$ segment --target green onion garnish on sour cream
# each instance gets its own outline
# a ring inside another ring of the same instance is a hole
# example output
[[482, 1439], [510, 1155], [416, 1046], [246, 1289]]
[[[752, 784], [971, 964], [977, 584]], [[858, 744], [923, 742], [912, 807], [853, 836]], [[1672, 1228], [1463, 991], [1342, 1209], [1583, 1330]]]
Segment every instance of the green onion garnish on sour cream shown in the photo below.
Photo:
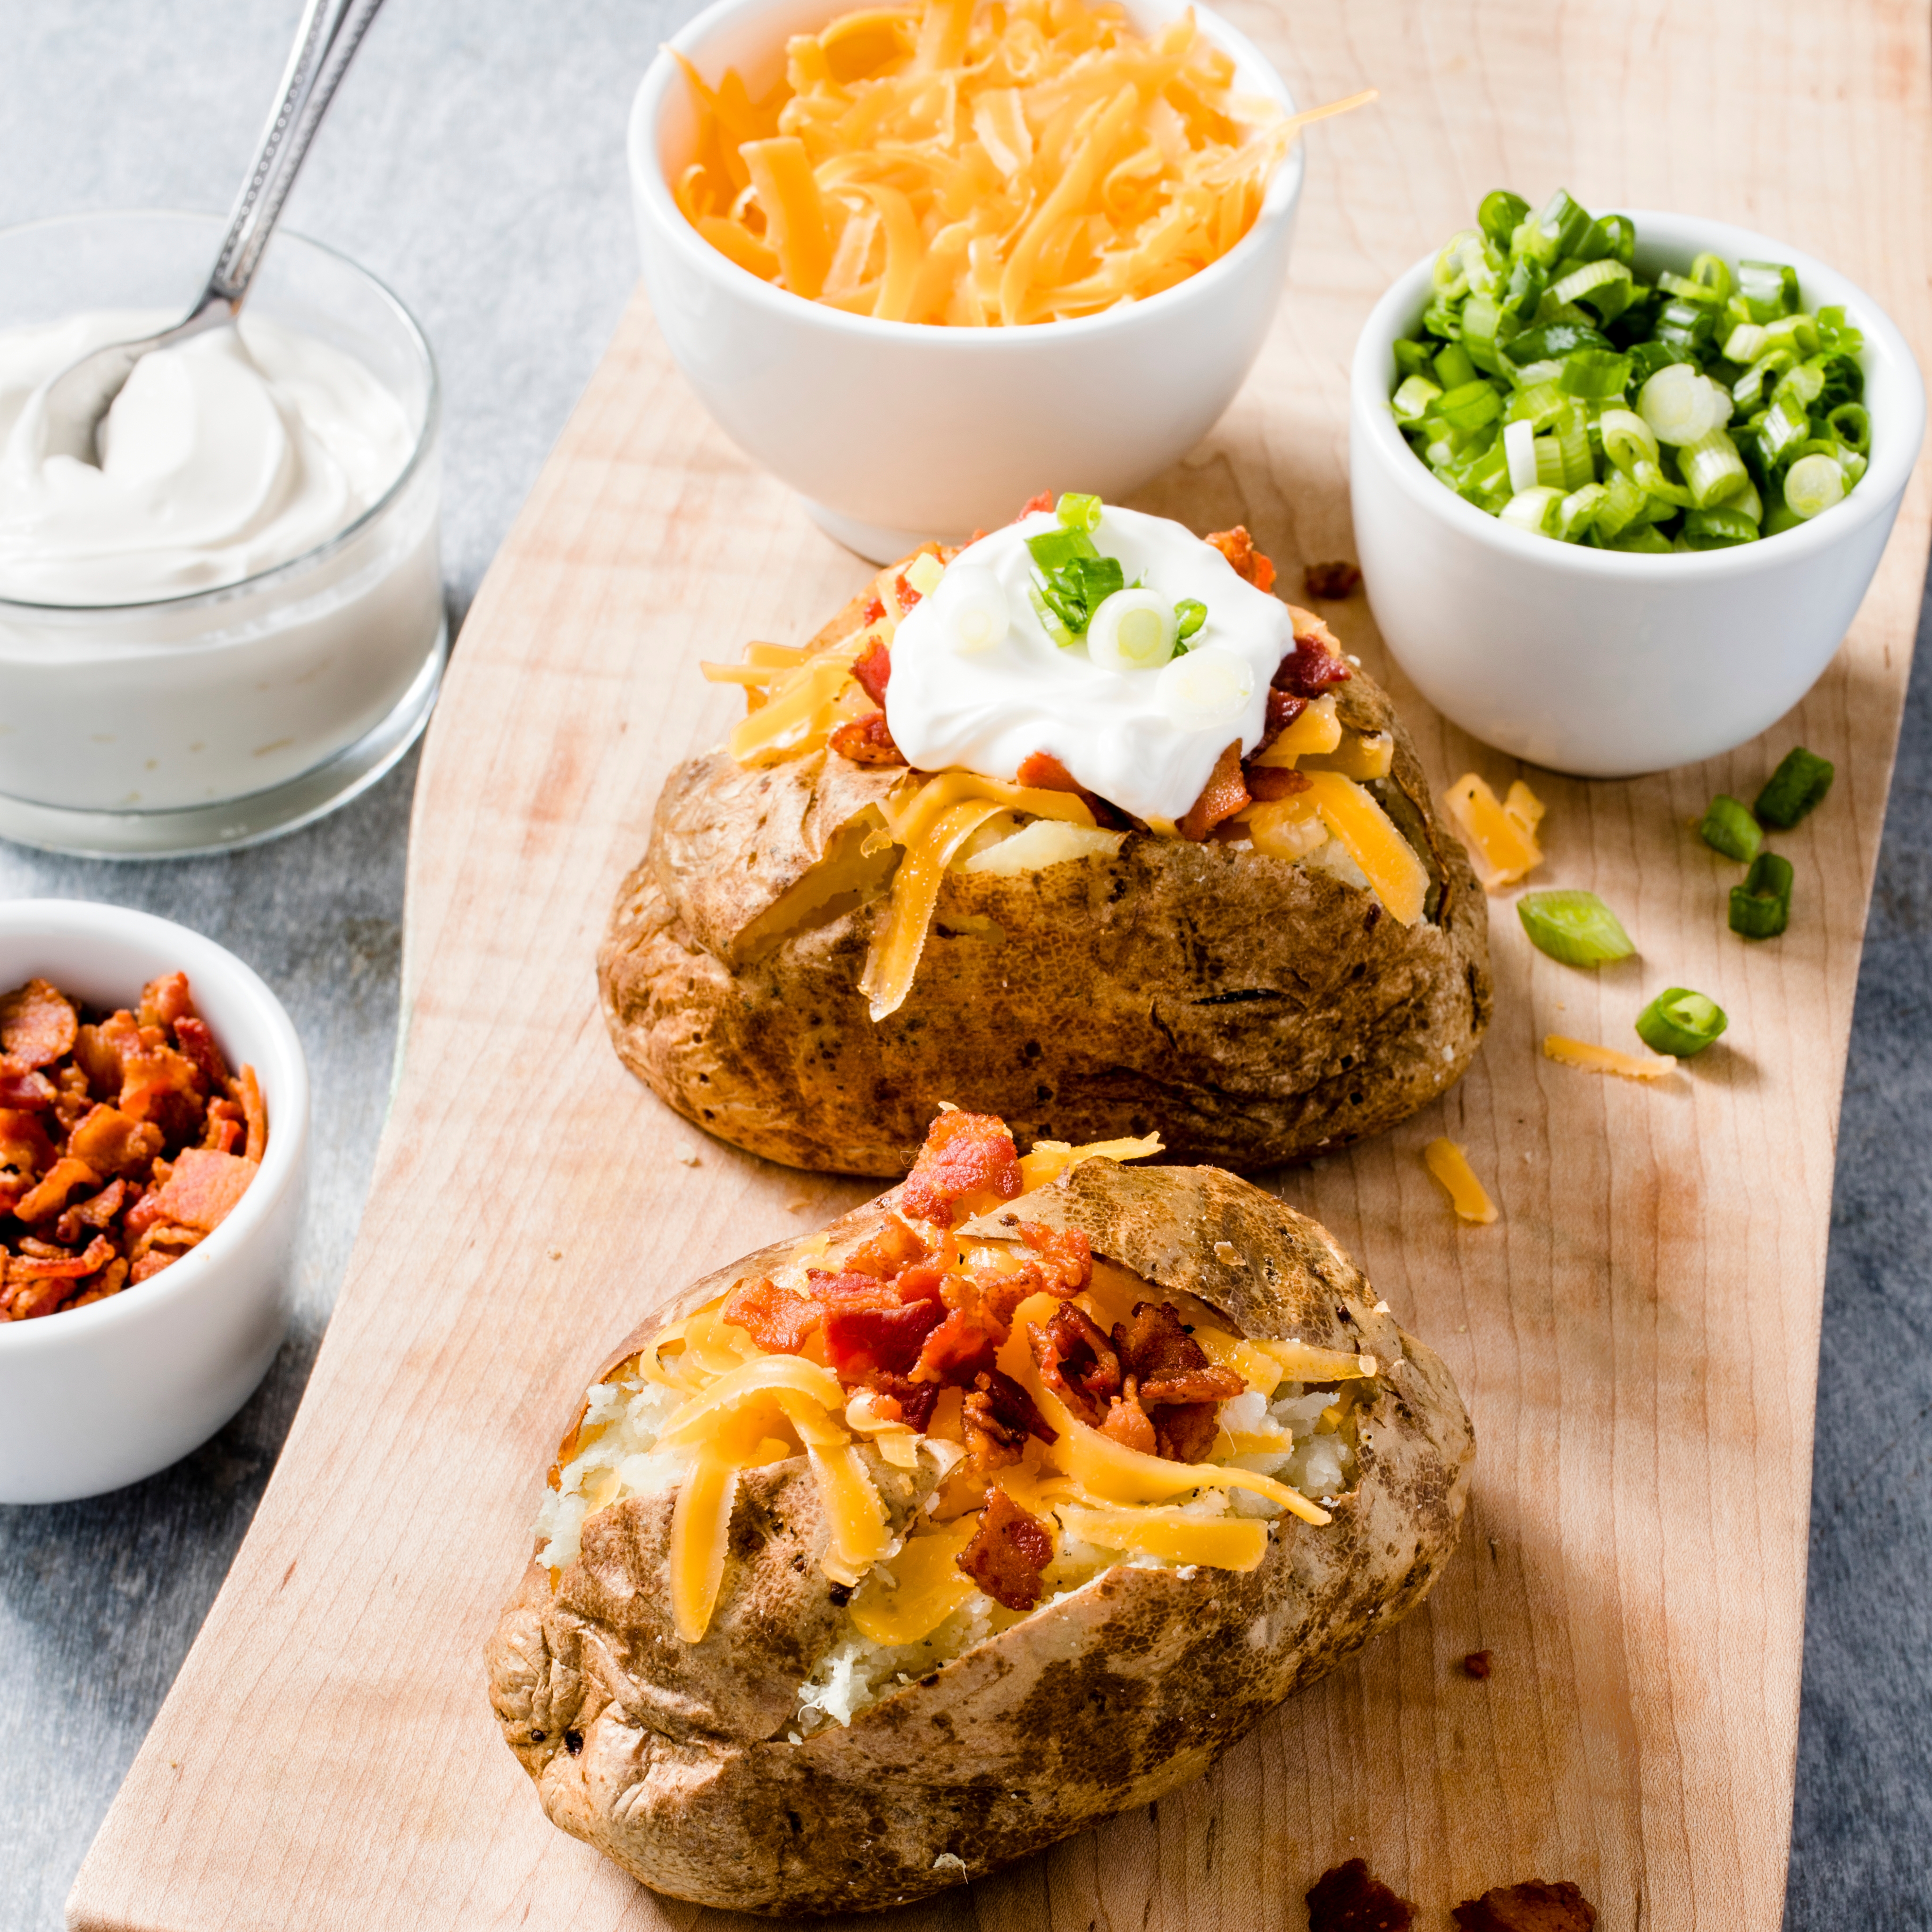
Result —
[[1122, 671], [1158, 668], [1185, 650], [1206, 621], [1206, 608], [1197, 599], [1185, 598], [1171, 608], [1138, 584], [1128, 586], [1121, 562], [1100, 553], [1090, 533], [1099, 526], [1104, 506], [1098, 496], [1070, 493], [1060, 496], [1055, 511], [1059, 527], [1025, 539], [1037, 571], [1029, 596], [1048, 635], [1064, 649], [1085, 642], [1092, 662], [1109, 669]]
[[1615, 550], [1654, 553], [1714, 549], [1775, 534], [1833, 508], [1865, 473], [1872, 436], [1858, 357], [1863, 340], [1840, 307], [1806, 311], [1791, 266], [1698, 255], [1686, 275], [1666, 271], [1645, 284], [1633, 274], [1636, 233], [1627, 217], [1591, 215], [1560, 189], [1538, 213], [1514, 194], [1493, 192], [1482, 202], [1477, 226], [1453, 236], [1435, 262], [1431, 298], [1415, 337], [1394, 345], [1398, 379], [1391, 405], [1399, 427], [1438, 478], [1477, 507], [1530, 534]]

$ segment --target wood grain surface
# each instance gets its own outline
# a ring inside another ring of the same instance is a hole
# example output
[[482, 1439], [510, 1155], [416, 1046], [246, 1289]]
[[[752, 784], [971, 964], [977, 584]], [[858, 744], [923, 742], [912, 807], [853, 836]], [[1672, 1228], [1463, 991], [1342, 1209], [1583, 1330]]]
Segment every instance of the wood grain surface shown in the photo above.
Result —
[[[1441, 1103], [1378, 1141], [1278, 1180], [1284, 1196], [1325, 1221], [1457, 1376], [1480, 1436], [1474, 1502], [1462, 1552], [1422, 1614], [1258, 1727], [1197, 1785], [885, 1925], [1206, 1931], [1303, 1924], [1300, 1894], [1325, 1867], [1360, 1854], [1441, 1928], [1453, 1902], [1528, 1876], [1579, 1882], [1612, 1932], [1777, 1926], [1792, 1802], [1815, 1376], [1837, 1108], [1857, 962], [1928, 538], [1923, 470], [1849, 640], [1811, 697], [1761, 742], [1706, 767], [1619, 784], [1532, 778], [1549, 806], [1543, 883], [1594, 886], [1623, 913], [1639, 956], [1593, 978], [1531, 953], [1504, 901], [1494, 905], [1498, 1017], [1470, 1076]], [[667, 767], [722, 734], [735, 704], [693, 669], [752, 635], [801, 639], [864, 576], [714, 431], [675, 376], [641, 304], [629, 314], [479, 598], [428, 740], [410, 854], [399, 1080], [350, 1274], [287, 1449], [232, 1574], [77, 1883], [71, 1922], [94, 1928], [680, 1927], [723, 1917], [657, 1899], [545, 1822], [486, 1705], [481, 1646], [524, 1560], [542, 1468], [584, 1377], [615, 1335], [697, 1273], [857, 1198], [858, 1187], [777, 1170], [701, 1139], [620, 1070], [596, 1010], [592, 950]], [[1925, 350], [1928, 70], [1923, 9], [1894, 4], [1582, 8], [1523, 0], [1230, 8], [1309, 100], [1379, 84], [1384, 102], [1315, 140], [1289, 292], [1263, 360], [1224, 424], [1140, 502], [1207, 530], [1243, 518], [1284, 567], [1351, 554], [1345, 484], [1346, 360], [1374, 297], [1495, 187], [1704, 213], [1759, 228], [1844, 267]], [[1780, 844], [1797, 868], [1794, 923], [1781, 941], [1752, 947], [1724, 930], [1728, 868], [1687, 826], [1714, 790], [1750, 796], [1784, 748], [1801, 740], [1838, 764], [1828, 805]], [[1546, 1030], [1622, 1042], [1642, 1003], [1672, 982], [1708, 991], [1732, 1016], [1727, 1042], [1659, 1090], [1585, 1076], [1539, 1056]], [[1516, 768], [1438, 722], [1393, 672], [1360, 597], [1329, 612], [1348, 645], [1390, 682], [1438, 782], [1471, 766], [1501, 783]], [[1454, 1224], [1418, 1152], [1438, 1132], [1462, 1140], [1503, 1210], [1490, 1228]], [[1474, 1648], [1494, 1655], [1487, 1683], [1459, 1669]]]

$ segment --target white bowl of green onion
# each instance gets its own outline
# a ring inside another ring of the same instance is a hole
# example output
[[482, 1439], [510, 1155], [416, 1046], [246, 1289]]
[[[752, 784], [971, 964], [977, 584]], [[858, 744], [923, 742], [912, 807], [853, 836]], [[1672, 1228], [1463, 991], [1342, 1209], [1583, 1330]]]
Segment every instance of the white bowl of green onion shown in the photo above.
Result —
[[1672, 214], [1590, 214], [1559, 190], [1540, 211], [1501, 194], [1486, 199], [1477, 224], [1402, 275], [1375, 307], [1358, 343], [1352, 374], [1351, 486], [1358, 550], [1378, 624], [1402, 667], [1435, 706], [1475, 736], [1537, 764], [1583, 776], [1623, 776], [1702, 760], [1750, 740], [1798, 702], [1832, 658], [1875, 572], [1923, 439], [1926, 404], [1921, 375], [1898, 329], [1861, 288], [1822, 262], [1750, 230]]

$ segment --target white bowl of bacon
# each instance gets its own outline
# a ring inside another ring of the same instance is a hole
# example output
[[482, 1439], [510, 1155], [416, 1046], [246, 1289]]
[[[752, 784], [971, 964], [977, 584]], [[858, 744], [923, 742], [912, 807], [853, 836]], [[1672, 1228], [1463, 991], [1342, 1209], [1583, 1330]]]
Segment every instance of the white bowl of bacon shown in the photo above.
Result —
[[[854, 13], [852, 0], [720, 0], [675, 34], [645, 73], [629, 117], [628, 158], [647, 292], [674, 358], [707, 408], [735, 442], [798, 493], [827, 532], [878, 562], [894, 560], [931, 537], [954, 540], [1004, 523], [1042, 488], [1092, 492], [1116, 502], [1169, 466], [1197, 442], [1230, 404], [1263, 344], [1282, 286], [1304, 167], [1299, 144], [1288, 148], [1226, 230], [1240, 237], [1191, 273], [1168, 266], [1152, 273], [1141, 292], [1091, 312], [978, 326], [950, 320], [900, 320], [843, 308], [834, 250], [822, 299], [810, 299], [741, 266], [699, 231], [680, 205], [681, 186], [705, 136], [701, 107], [679, 56], [713, 89], [735, 72], [756, 101], [785, 78], [787, 40], [852, 14], [841, 50], [887, 16]], [[1162, 94], [1115, 128], [1083, 201], [1080, 158], [1057, 172], [1047, 164], [1051, 125], [1035, 129], [1023, 109], [974, 112], [951, 165], [984, 172], [989, 151], [1013, 164], [999, 193], [1047, 224], [1133, 190], [1131, 177], [1156, 152], [1181, 152]], [[1232, 62], [1230, 96], [1291, 117], [1296, 107], [1280, 76], [1242, 33], [1203, 6], [1191, 15], [1206, 57]], [[1126, 0], [1130, 27], [1148, 36], [1188, 14], [1187, 0]], [[1149, 229], [1145, 256], [1118, 248], [1096, 274], [1125, 275], [1161, 244]], [[939, 250], [924, 236], [901, 254], [925, 273]], [[988, 262], [984, 280], [999, 280], [1002, 305], [1019, 289]], [[877, 196], [886, 227], [906, 204]], [[1012, 148], [1035, 146], [1041, 180]], [[889, 262], [873, 308], [888, 307]], [[1065, 248], [1062, 236], [1044, 243], [1030, 260]], [[1040, 304], [1032, 283], [1024, 315]]]
[[162, 918], [116, 907], [65, 900], [0, 903], [0, 1503], [53, 1502], [93, 1496], [139, 1480], [176, 1460], [209, 1438], [238, 1411], [265, 1373], [286, 1331], [293, 1250], [302, 1208], [310, 1102], [305, 1062], [293, 1022], [253, 970], [214, 942]]

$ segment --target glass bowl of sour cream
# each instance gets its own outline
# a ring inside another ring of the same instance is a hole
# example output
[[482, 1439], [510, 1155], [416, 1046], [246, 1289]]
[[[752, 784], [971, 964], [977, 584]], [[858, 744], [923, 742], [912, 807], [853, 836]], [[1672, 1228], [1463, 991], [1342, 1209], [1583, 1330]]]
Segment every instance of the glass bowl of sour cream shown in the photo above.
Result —
[[432, 352], [407, 310], [380, 282], [333, 250], [285, 232], [275, 239], [239, 324], [143, 358], [104, 424], [98, 468], [47, 452], [37, 394], [44, 383], [95, 346], [139, 336], [180, 316], [202, 286], [225, 226], [221, 218], [149, 212], [74, 215], [0, 231], [0, 836], [53, 850], [116, 857], [217, 850], [294, 829], [355, 796], [400, 758], [427, 722], [448, 650], [440, 565], [440, 392]]

